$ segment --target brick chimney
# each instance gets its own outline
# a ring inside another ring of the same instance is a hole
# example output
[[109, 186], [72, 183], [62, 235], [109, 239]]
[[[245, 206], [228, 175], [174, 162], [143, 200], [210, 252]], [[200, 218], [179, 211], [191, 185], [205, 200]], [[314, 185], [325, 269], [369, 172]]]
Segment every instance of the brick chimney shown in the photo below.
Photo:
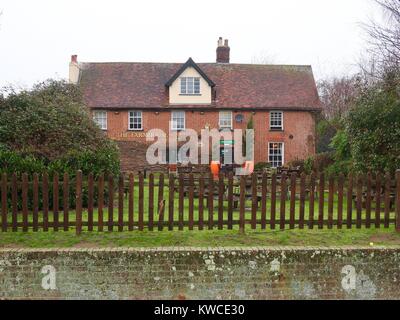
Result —
[[78, 62], [77, 57], [77, 55], [71, 55], [71, 60], [69, 66], [69, 82], [75, 84], [77, 84], [79, 79], [79, 71], [80, 71]]
[[217, 55], [216, 60], [217, 63], [229, 63], [230, 61], [230, 48], [228, 45], [228, 41], [226, 38], [223, 42], [223, 38], [221, 37], [219, 37], [217, 50], [216, 51]]

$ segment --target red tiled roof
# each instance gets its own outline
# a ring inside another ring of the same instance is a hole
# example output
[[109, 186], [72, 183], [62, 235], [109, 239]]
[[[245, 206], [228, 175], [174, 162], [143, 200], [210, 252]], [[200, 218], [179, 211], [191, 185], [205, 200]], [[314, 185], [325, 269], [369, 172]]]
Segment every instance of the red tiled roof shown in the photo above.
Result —
[[[211, 108], [223, 108], [274, 109], [272, 108], [299, 110], [320, 110], [320, 103], [312, 70], [310, 66], [291, 66], [269, 65], [202, 63], [201, 63], [198, 65], [215, 85], [216, 99], [211, 105], [196, 107]], [[117, 109], [132, 108], [148, 109], [173, 107], [168, 105], [168, 93], [165, 83], [178, 71], [182, 64], [174, 63], [81, 63], [80, 85], [87, 105], [92, 108], [113, 108]]]

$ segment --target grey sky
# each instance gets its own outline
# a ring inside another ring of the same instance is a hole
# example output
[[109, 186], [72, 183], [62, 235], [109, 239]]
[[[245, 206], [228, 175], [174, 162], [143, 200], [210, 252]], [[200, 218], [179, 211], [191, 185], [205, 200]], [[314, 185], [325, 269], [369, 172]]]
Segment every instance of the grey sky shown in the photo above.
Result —
[[360, 24], [375, 16], [380, 16], [380, 12], [372, 0], [248, 0], [244, 1], [224, 0], [202, 0], [193, 2], [181, 0], [112, 1], [40, 0], [0, 0], [0, 11], [4, 12], [0, 19], [0, 87], [11, 83], [28, 87], [34, 82], [48, 78], [67, 78], [70, 54], [78, 54], [78, 61], [120, 61], [185, 62], [190, 55], [196, 62], [214, 62], [218, 36], [228, 37], [231, 50], [231, 63], [251, 63], [255, 57], [267, 56], [273, 63], [296, 64], [311, 64], [317, 79], [328, 76], [345, 74], [354, 70], [354, 64], [366, 48], [366, 38]]

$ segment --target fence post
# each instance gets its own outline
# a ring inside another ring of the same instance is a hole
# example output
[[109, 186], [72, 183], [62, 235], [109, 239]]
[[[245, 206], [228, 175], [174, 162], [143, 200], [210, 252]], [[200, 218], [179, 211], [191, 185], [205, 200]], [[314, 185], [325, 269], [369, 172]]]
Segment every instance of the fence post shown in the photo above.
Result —
[[78, 169], [76, 176], [76, 235], [80, 235], [81, 234], [82, 226], [82, 171]]
[[396, 173], [396, 231], [399, 232], [400, 232], [400, 170], [397, 170]]

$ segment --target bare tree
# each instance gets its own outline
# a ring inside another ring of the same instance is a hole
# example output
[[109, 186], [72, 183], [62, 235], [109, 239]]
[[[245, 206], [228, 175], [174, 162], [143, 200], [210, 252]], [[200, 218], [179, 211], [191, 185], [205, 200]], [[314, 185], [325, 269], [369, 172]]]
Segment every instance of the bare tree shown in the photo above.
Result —
[[375, 21], [371, 21], [365, 28], [370, 38], [370, 53], [371, 53], [374, 70], [370, 70], [364, 69], [365, 72], [374, 72], [378, 75], [393, 70], [399, 70], [400, 62], [400, 0], [374, 0], [383, 10], [385, 20], [384, 23], [379, 23]]
[[324, 117], [328, 120], [339, 120], [343, 118], [351, 107], [354, 101], [359, 93], [360, 83], [360, 79], [358, 76], [351, 77], [334, 78], [329, 80], [323, 80], [318, 82], [318, 89], [322, 105]]

